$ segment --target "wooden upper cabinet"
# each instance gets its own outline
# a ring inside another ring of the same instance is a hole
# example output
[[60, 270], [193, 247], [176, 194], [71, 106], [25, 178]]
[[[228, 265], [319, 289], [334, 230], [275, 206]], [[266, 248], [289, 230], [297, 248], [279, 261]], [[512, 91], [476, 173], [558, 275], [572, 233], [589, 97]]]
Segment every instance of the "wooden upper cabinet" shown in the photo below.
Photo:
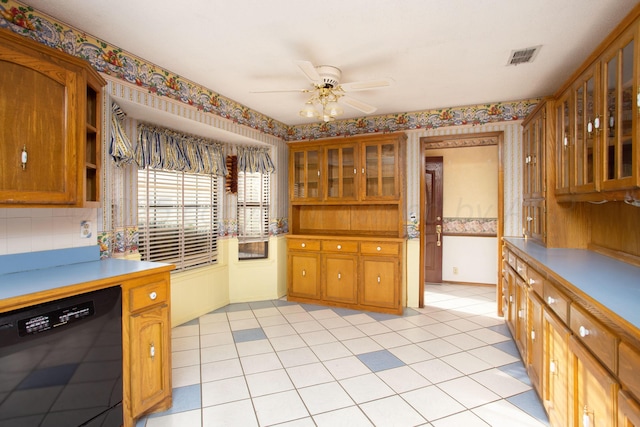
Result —
[[555, 108], [555, 195], [560, 196], [570, 193], [570, 177], [572, 173], [572, 161], [571, 163], [574, 141], [574, 133], [572, 123], [572, 118], [573, 106], [571, 102], [572, 96], [571, 90], [567, 90], [556, 101]]
[[[105, 81], [84, 61], [5, 30], [0, 30], [0, 207], [21, 207], [54, 206], [71, 207], [85, 206], [87, 198], [94, 202], [99, 202], [100, 113], [101, 91]], [[92, 173], [87, 173], [86, 155], [91, 157]], [[92, 119], [92, 130], [87, 132], [87, 117]], [[92, 103], [87, 104], [87, 94], [92, 95]], [[92, 85], [88, 91], [89, 80]]]
[[362, 174], [363, 184], [362, 199], [366, 200], [383, 199], [397, 199], [400, 194], [399, 157], [399, 149], [397, 141], [368, 141], [363, 143], [362, 148]]
[[626, 31], [605, 53], [602, 58], [602, 80], [604, 97], [599, 104], [602, 110], [601, 131], [603, 138], [602, 163], [602, 190], [620, 190], [638, 188], [640, 181], [640, 162], [638, 158], [638, 138], [637, 121], [638, 107], [637, 102], [638, 86], [637, 43], [639, 26], [637, 23]]
[[596, 177], [599, 140], [601, 134], [600, 129], [602, 120], [596, 110], [601, 95], [597, 84], [599, 77], [598, 67], [592, 66], [584, 72], [576, 82], [573, 88], [573, 123], [575, 131], [570, 162], [569, 181], [571, 193], [588, 193], [598, 190]]
[[640, 19], [636, 19], [616, 36], [600, 54], [594, 53], [595, 58], [556, 100], [556, 129], [555, 133], [556, 159], [556, 179], [555, 194], [560, 202], [575, 201], [600, 201], [623, 200], [629, 197], [640, 197], [640, 151], [638, 139], [640, 135], [637, 124], [638, 110], [638, 33], [640, 29]]
[[320, 148], [316, 147], [310, 148], [307, 147], [303, 148], [292, 148], [290, 155], [290, 169], [291, 173], [290, 182], [290, 199], [293, 201], [302, 201], [321, 200], [322, 196], [321, 179], [322, 179], [321, 170], [322, 152]]
[[348, 144], [341, 144], [325, 147], [326, 168], [327, 172], [326, 181], [326, 200], [353, 200], [357, 199], [359, 186], [358, 173], [358, 161], [357, 154], [358, 152], [356, 144], [350, 143]]

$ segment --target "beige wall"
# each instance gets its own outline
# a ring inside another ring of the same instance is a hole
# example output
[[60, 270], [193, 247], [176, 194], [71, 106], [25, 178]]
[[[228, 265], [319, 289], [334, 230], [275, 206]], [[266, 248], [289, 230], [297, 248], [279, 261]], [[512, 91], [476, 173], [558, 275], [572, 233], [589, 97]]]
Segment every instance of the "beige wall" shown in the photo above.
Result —
[[443, 217], [448, 218], [497, 218], [498, 184], [498, 146], [481, 146], [475, 147], [455, 148], [428, 150], [426, 155], [435, 157], [439, 156], [443, 157]]

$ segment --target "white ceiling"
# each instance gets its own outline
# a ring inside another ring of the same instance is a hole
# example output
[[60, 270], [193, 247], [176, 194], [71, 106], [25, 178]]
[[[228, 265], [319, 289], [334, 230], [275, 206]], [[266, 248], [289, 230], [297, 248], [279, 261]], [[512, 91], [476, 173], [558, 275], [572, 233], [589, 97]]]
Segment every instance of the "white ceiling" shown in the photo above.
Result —
[[[352, 97], [378, 107], [374, 115], [408, 112], [450, 107], [529, 99], [553, 94], [617, 24], [640, 0], [321, 0], [186, 0], [182, 1], [156, 0], [25, 0], [34, 8], [109, 43], [288, 125], [314, 122], [297, 114], [309, 96], [303, 93], [251, 93], [258, 90], [290, 90], [311, 88], [311, 84], [296, 65], [294, 60], [308, 60], [317, 65], [334, 65], [342, 70], [342, 83], [388, 77], [396, 83], [391, 87], [351, 93]], [[533, 63], [507, 67], [510, 51], [539, 45], [543, 45]], [[342, 118], [362, 117], [363, 113], [345, 105]]]

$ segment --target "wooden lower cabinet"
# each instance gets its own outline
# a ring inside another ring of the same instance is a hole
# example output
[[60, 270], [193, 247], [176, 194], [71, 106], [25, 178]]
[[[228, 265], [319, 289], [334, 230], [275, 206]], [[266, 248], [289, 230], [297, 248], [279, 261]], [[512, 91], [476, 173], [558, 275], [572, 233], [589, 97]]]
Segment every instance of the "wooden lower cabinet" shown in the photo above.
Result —
[[527, 372], [535, 389], [540, 393], [542, 386], [543, 358], [543, 344], [544, 339], [543, 320], [543, 304], [539, 296], [530, 288], [527, 294], [527, 320], [528, 330], [527, 349], [528, 353], [527, 362]]
[[617, 414], [615, 410], [617, 403], [618, 384], [616, 380], [591, 354], [579, 341], [573, 334], [569, 339], [569, 354], [571, 374], [569, 388], [569, 393], [573, 398], [570, 404], [570, 425], [576, 427], [611, 427], [617, 425]]
[[320, 258], [318, 254], [312, 253], [302, 253], [290, 252], [288, 256], [289, 260], [288, 280], [289, 286], [288, 292], [290, 296], [305, 298], [320, 298]]
[[288, 240], [288, 299], [294, 301], [398, 314], [403, 312], [401, 282], [402, 277], [401, 266], [403, 241], [399, 239], [380, 240], [357, 238], [332, 238], [325, 236], [290, 236]]
[[383, 258], [371, 256], [362, 257], [361, 262], [363, 277], [361, 284], [361, 298], [360, 303], [367, 306], [394, 309], [400, 305], [396, 283], [399, 276], [399, 271], [398, 260], [393, 258]]
[[124, 370], [123, 381], [123, 404], [124, 426], [131, 427], [135, 425], [135, 420], [146, 413], [170, 409], [172, 403], [170, 313], [170, 276], [168, 272], [123, 281], [121, 285], [123, 292], [123, 366]]
[[323, 268], [324, 268], [323, 295], [324, 300], [342, 303], [357, 304], [357, 284], [358, 280], [357, 273], [357, 257], [350, 255], [324, 255]]
[[640, 427], [640, 404], [625, 392], [620, 390], [618, 394], [618, 427]]
[[568, 426], [568, 385], [570, 368], [568, 354], [568, 340], [571, 332], [549, 309], [543, 309], [543, 356], [542, 389], [540, 395], [552, 426]]
[[164, 399], [171, 387], [170, 377], [171, 377], [169, 357], [170, 326], [166, 322], [169, 310], [167, 304], [141, 312], [130, 317], [131, 337], [131, 409], [133, 414], [142, 414], [151, 409]]

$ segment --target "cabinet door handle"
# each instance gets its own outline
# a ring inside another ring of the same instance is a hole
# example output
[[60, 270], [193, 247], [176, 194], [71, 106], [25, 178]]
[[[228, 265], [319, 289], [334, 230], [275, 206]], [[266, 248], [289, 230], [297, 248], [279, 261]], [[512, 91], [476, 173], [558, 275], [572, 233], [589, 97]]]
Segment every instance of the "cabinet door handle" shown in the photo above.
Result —
[[27, 169], [26, 168], [27, 160], [28, 157], [26, 149], [26, 145], [24, 145], [22, 150], [21, 153], [21, 165], [23, 170]]
[[339, 272], [337, 276], [339, 281], [341, 278], [341, 273]]
[[587, 405], [585, 405], [583, 410], [582, 423], [582, 427], [590, 427], [590, 414], [594, 413], [589, 411]]
[[149, 298], [152, 300], [156, 300], [157, 296], [157, 293], [154, 291], [149, 294]]
[[381, 282], [381, 277], [382, 276], [378, 275], [377, 280], [378, 284], [382, 283]]
[[365, 170], [366, 169], [362, 168], [361, 173], [364, 174], [365, 174]]
[[306, 270], [302, 270], [302, 276], [305, 277], [306, 277]]
[[155, 346], [153, 342], [151, 342], [150, 345], [150, 349], [149, 351], [151, 359], [154, 359], [155, 355]]
[[534, 341], [535, 341], [535, 330], [532, 330], [530, 336], [531, 334], [531, 340]]
[[357, 170], [355, 167], [353, 170], [354, 175], [357, 174]]
[[585, 326], [580, 326], [579, 331], [579, 335], [583, 338], [589, 335], [590, 335], [590, 330], [584, 327]]

